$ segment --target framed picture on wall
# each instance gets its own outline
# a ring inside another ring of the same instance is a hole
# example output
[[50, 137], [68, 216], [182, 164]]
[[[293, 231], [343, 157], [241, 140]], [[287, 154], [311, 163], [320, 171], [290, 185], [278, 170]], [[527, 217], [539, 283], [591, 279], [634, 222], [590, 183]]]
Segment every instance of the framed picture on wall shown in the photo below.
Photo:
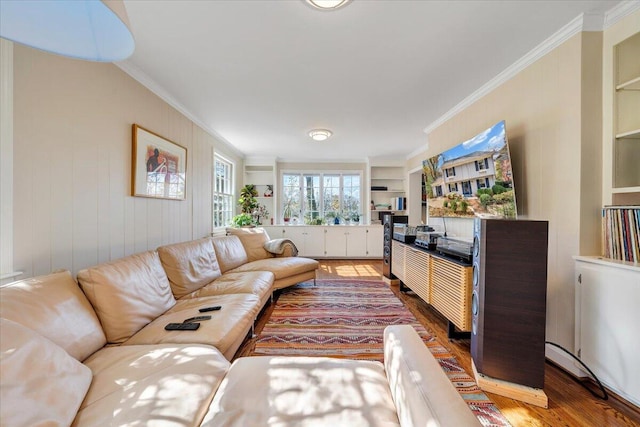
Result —
[[187, 149], [167, 139], [136, 124], [132, 125], [132, 196], [177, 200], [186, 200]]

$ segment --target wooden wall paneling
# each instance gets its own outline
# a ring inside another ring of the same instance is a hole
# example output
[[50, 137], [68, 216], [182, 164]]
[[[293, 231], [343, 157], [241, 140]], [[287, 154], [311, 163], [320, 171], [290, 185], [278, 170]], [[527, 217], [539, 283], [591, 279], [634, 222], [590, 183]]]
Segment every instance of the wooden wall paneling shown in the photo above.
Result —
[[52, 203], [49, 218], [51, 225], [51, 245], [49, 249], [51, 253], [51, 270], [64, 269], [72, 270], [73, 260], [73, 240], [71, 231], [73, 226], [74, 211], [73, 206], [73, 171], [68, 160], [73, 158], [73, 144], [68, 140], [66, 143], [58, 144], [49, 151], [50, 155], [49, 160], [51, 164], [50, 191]]
[[112, 133], [112, 139], [109, 145], [109, 172], [108, 176], [109, 184], [109, 240], [110, 252], [109, 259], [113, 260], [124, 257], [126, 253], [126, 224], [127, 222], [125, 210], [127, 199], [131, 199], [130, 195], [131, 187], [131, 168], [132, 134], [131, 127], [125, 123], [115, 128]]
[[[96, 173], [97, 181], [97, 250], [97, 259], [98, 263], [110, 261], [111, 257], [111, 247], [110, 224], [113, 213], [111, 208], [110, 185], [109, 179], [110, 177], [110, 144], [99, 144], [97, 148], [97, 169]], [[112, 132], [108, 129], [93, 128], [96, 132], [107, 135], [110, 141]]]
[[134, 221], [133, 226], [133, 230], [134, 236], [133, 240], [134, 248], [133, 253], [143, 252], [147, 250], [147, 228], [148, 206], [148, 200], [144, 198], [134, 197], [133, 216]]
[[96, 243], [98, 238], [97, 229], [97, 208], [98, 204], [97, 185], [98, 150], [96, 146], [92, 145], [76, 134], [73, 138], [73, 155], [70, 166], [73, 170], [73, 226], [72, 230], [73, 246], [73, 270], [79, 270], [97, 264], [98, 260]]
[[32, 242], [32, 249], [30, 255], [34, 275], [50, 273], [51, 265], [50, 249], [51, 247], [51, 223], [49, 214], [51, 207], [51, 172], [50, 145], [46, 139], [39, 139], [36, 146], [28, 155], [29, 161], [31, 164], [32, 178], [30, 191], [32, 192], [31, 207], [35, 218], [39, 218], [31, 224]]

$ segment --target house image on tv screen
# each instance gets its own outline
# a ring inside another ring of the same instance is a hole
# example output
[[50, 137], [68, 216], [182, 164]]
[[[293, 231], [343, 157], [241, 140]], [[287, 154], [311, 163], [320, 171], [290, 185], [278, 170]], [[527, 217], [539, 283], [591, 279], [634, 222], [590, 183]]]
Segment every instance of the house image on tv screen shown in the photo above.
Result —
[[447, 216], [493, 216], [515, 218], [516, 212], [512, 170], [505, 128], [505, 122], [501, 121], [473, 138], [423, 162], [423, 168], [430, 216], [438, 217]]

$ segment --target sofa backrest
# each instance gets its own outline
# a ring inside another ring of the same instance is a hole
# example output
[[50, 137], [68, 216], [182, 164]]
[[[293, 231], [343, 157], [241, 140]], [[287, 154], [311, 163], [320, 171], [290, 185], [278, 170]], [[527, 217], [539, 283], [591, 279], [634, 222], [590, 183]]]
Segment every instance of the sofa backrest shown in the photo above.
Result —
[[129, 256], [112, 262], [101, 264], [79, 272], [78, 279], [82, 289], [93, 306], [101, 322], [109, 343], [121, 343], [125, 341], [145, 326], [175, 305], [176, 301], [172, 293], [168, 279], [156, 251], [148, 251]]
[[222, 275], [211, 240], [212, 239], [207, 238], [197, 240], [158, 247], [158, 252], [162, 265], [168, 277], [173, 293], [176, 298], [180, 298], [210, 283]]
[[238, 236], [245, 250], [249, 262], [257, 260], [270, 258], [274, 255], [264, 249], [264, 244], [268, 242], [270, 239], [266, 231], [262, 228], [227, 228], [227, 234]]
[[222, 273], [224, 273], [248, 262], [248, 256], [238, 236], [224, 236], [220, 237], [211, 238]]
[[64, 349], [77, 360], [82, 361], [106, 344], [106, 339], [98, 319], [94, 310], [69, 271], [64, 271], [23, 280], [7, 284], [0, 287], [0, 317], [14, 321], [38, 333]]

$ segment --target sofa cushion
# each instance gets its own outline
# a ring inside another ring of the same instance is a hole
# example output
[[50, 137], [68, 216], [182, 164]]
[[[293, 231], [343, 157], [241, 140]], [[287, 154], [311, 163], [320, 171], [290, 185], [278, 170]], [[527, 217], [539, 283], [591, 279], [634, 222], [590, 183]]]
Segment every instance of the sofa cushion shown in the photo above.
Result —
[[85, 362], [93, 373], [94, 379], [74, 423], [74, 426], [119, 426], [156, 425], [199, 426], [219, 385], [229, 366], [229, 362], [215, 349], [209, 346], [164, 344], [162, 345], [148, 345], [107, 347], [93, 355]]
[[[205, 418], [202, 426], [312, 426], [352, 427], [357, 426], [399, 426], [397, 416], [382, 364], [378, 362], [314, 357], [257, 357], [238, 358], [230, 368], [211, 405], [210, 411]], [[260, 397], [255, 399], [242, 398], [257, 393]]]
[[455, 388], [438, 363], [411, 325], [395, 325], [386, 327], [384, 333], [384, 362], [389, 384], [402, 426], [480, 426], [482, 425]]
[[223, 236], [221, 237], [216, 237], [211, 239], [215, 250], [222, 273], [224, 273], [248, 262], [248, 256], [238, 236]]
[[3, 318], [9, 319], [21, 324], [45, 337], [64, 349], [72, 356], [81, 361], [106, 344], [106, 339], [99, 321], [94, 310], [76, 282], [68, 271], [64, 271], [14, 282], [0, 287], [0, 312]]
[[254, 272], [226, 273], [211, 283], [182, 298], [198, 298], [210, 296], [244, 293], [254, 294], [259, 297], [263, 304], [268, 300], [271, 294], [274, 277], [273, 273], [266, 271], [256, 271]]
[[[150, 323], [126, 341], [123, 345], [180, 343], [184, 344], [191, 343], [213, 345], [230, 360], [250, 329], [258, 313], [260, 306], [259, 298], [252, 294], [235, 294], [233, 295], [223, 295], [200, 298], [178, 300], [175, 306], [163, 315]], [[200, 328], [195, 331], [167, 331], [163, 328], [169, 323], [180, 323], [189, 318], [201, 315], [212, 315], [211, 319], [200, 322]], [[197, 309], [216, 305], [222, 306], [221, 310], [204, 313], [199, 313]]]
[[63, 349], [30, 329], [8, 319], [0, 319], [0, 375], [2, 379], [0, 387], [0, 419], [3, 426], [21, 427], [40, 426], [68, 426], [73, 420], [84, 398], [92, 379], [91, 370], [72, 357]]
[[163, 269], [157, 252], [149, 251], [129, 256], [112, 262], [102, 264], [79, 272], [78, 280], [83, 290], [96, 311], [105, 332], [108, 342], [113, 343], [120, 343], [126, 340], [149, 323], [175, 305], [175, 299], [172, 293], [168, 279]]
[[309, 258], [299, 257], [286, 257], [282, 258], [272, 258], [250, 262], [239, 266], [229, 272], [262, 271], [270, 271], [275, 274], [275, 279], [277, 280], [311, 271], [315, 271], [319, 265], [318, 261]]
[[168, 277], [173, 293], [176, 298], [180, 298], [206, 285], [222, 275], [211, 240], [208, 238], [158, 247], [158, 253], [164, 269]]
[[227, 234], [238, 236], [245, 250], [249, 262], [261, 259], [265, 259], [273, 257], [273, 254], [264, 249], [264, 244], [268, 242], [270, 239], [266, 231], [261, 228], [227, 228]]

